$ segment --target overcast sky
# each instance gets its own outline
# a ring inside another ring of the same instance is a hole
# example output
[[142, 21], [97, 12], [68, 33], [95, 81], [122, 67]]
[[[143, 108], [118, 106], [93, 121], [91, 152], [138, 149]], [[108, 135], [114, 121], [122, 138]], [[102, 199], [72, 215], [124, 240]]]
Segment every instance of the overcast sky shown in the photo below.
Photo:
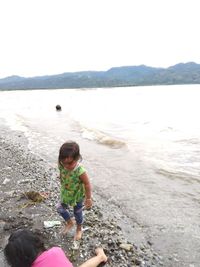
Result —
[[106, 70], [112, 67], [122, 66], [139, 65], [143, 64], [155, 67], [167, 67], [182, 62], [193, 61], [200, 64], [200, 36], [199, 32], [200, 18], [200, 0], [0, 0], [0, 78], [12, 75], [18, 75], [26, 77], [42, 75], [47, 75], [86, 70]]

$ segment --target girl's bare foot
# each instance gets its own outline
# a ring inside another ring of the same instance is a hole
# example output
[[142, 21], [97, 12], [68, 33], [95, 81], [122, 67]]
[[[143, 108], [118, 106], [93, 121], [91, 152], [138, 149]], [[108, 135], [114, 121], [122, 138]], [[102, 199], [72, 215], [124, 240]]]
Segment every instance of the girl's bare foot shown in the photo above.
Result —
[[96, 255], [101, 258], [101, 262], [106, 262], [107, 261], [107, 257], [104, 252], [103, 248], [96, 248], [95, 251]]
[[76, 234], [75, 232], [74, 240], [80, 240], [82, 237], [82, 225], [77, 225]]
[[66, 220], [65, 226], [62, 232], [63, 235], [67, 234], [74, 225], [75, 222], [71, 219], [70, 218], [67, 222]]

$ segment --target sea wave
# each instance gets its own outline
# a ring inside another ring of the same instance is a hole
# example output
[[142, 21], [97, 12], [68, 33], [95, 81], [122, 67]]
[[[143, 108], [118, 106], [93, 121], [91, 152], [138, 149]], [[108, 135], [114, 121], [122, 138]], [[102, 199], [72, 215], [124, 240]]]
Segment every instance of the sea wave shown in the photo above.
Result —
[[94, 141], [100, 144], [102, 144], [108, 146], [112, 148], [121, 148], [126, 146], [126, 142], [112, 137], [107, 134], [95, 129], [88, 128], [84, 127], [81, 128], [82, 137], [86, 139]]
[[193, 145], [197, 145], [198, 144], [199, 146], [200, 142], [200, 139], [198, 138], [190, 138], [186, 139], [182, 139], [175, 141], [178, 143], [189, 144]]
[[155, 172], [158, 174], [160, 174], [168, 178], [168, 179], [175, 180], [181, 180], [187, 182], [189, 184], [193, 184], [194, 182], [199, 183], [200, 183], [200, 176], [198, 175], [193, 174], [188, 172], [178, 171], [179, 170], [175, 171], [169, 170], [163, 168], [159, 168], [158, 170], [157, 168]]

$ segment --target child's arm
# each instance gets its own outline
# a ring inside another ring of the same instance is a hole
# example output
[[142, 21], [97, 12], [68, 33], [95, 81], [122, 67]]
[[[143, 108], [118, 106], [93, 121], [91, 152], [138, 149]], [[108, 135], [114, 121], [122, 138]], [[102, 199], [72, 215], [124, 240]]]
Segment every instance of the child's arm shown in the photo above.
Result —
[[86, 197], [85, 198], [85, 203], [84, 203], [86, 208], [91, 208], [92, 206], [91, 190], [91, 185], [87, 174], [86, 172], [81, 175], [80, 176], [81, 181], [82, 179], [83, 185], [84, 183]]
[[60, 167], [60, 163], [58, 161], [58, 169], [59, 173], [57, 177], [58, 177], [58, 178], [61, 183], [61, 176]]

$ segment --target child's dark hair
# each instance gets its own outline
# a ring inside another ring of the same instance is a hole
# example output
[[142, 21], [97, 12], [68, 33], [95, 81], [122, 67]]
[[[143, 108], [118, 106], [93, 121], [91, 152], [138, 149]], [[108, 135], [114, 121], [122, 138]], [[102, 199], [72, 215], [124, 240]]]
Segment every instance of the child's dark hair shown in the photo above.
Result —
[[28, 230], [18, 230], [11, 234], [11, 235], [8, 240], [8, 244], [6, 246], [4, 250], [4, 254], [6, 259], [8, 263], [11, 267], [31, 267], [31, 266], [40, 253], [46, 250], [44, 244], [39, 235]]
[[80, 151], [79, 146], [76, 142], [72, 141], [68, 141], [66, 142], [60, 147], [58, 160], [60, 164], [64, 159], [71, 157], [69, 158], [72, 158], [73, 160], [77, 160], [82, 159], [81, 154], [80, 156]]

